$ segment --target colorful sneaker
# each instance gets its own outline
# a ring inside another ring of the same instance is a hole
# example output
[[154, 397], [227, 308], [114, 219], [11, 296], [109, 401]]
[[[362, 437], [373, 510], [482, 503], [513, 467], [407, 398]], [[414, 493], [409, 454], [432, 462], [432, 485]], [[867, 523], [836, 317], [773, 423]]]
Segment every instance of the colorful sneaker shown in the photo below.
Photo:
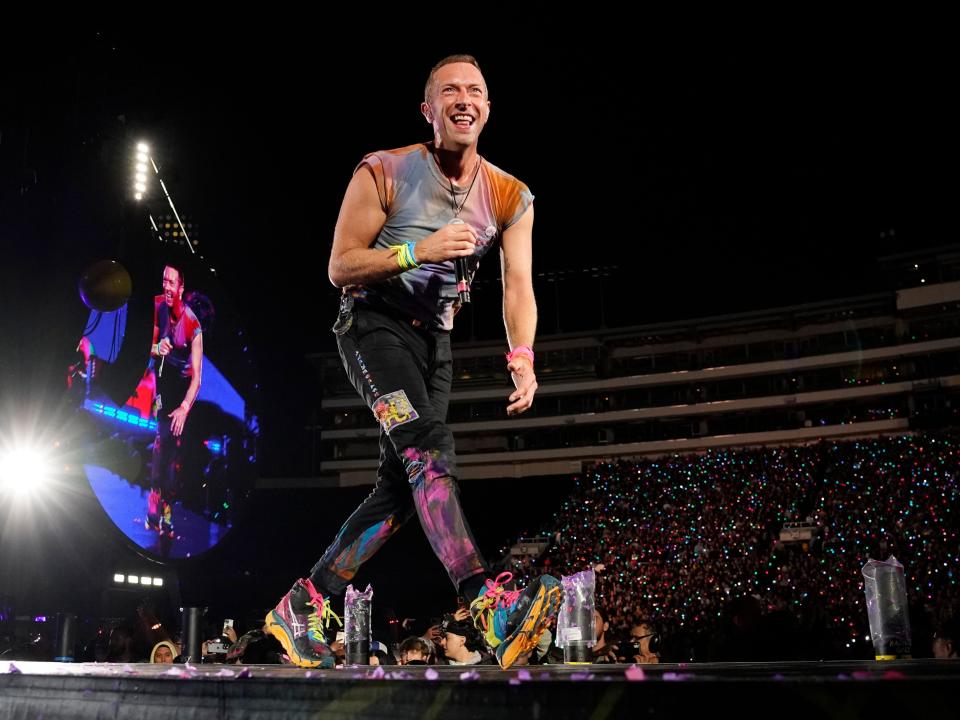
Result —
[[471, 604], [470, 609], [475, 625], [481, 632], [503, 669], [509, 668], [520, 656], [533, 650], [550, 621], [558, 613], [562, 600], [562, 591], [558, 581], [550, 575], [543, 575], [533, 581], [523, 590], [506, 590], [504, 586], [512, 580], [512, 574], [504, 571], [494, 580], [486, 580], [486, 586]]
[[147, 513], [144, 522], [145, 529], [156, 531], [160, 531], [160, 501], [161, 503], [160, 493], [156, 490], [151, 490], [147, 499]]
[[279, 640], [291, 661], [299, 667], [310, 668], [321, 667], [330, 668], [334, 667], [334, 656], [329, 647], [324, 630], [329, 627], [331, 619], [335, 619], [342, 627], [342, 622], [330, 607], [330, 601], [318, 593], [309, 579], [299, 579], [276, 607], [267, 614], [265, 621], [267, 630]]
[[162, 513], [159, 528], [159, 533], [164, 536], [172, 540], [175, 536], [172, 520], [172, 506], [165, 500], [161, 499]]

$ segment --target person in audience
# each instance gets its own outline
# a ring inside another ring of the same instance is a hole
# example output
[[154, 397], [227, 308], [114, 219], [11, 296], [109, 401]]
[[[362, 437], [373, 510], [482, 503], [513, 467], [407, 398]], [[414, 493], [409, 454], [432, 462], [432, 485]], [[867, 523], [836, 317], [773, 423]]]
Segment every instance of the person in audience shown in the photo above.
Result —
[[483, 652], [484, 646], [483, 640], [479, 632], [469, 619], [458, 620], [453, 614], [446, 615], [441, 624], [441, 634], [440, 647], [449, 665], [463, 665], [496, 664], [495, 659]]
[[150, 657], [150, 663], [159, 664], [173, 664], [175, 658], [179, 655], [179, 651], [171, 641], [164, 640], [157, 643], [152, 649]]
[[398, 647], [399, 659], [399, 664], [404, 665], [424, 665], [435, 664], [435, 656], [432, 643], [421, 637], [413, 636], [407, 638], [400, 643]]

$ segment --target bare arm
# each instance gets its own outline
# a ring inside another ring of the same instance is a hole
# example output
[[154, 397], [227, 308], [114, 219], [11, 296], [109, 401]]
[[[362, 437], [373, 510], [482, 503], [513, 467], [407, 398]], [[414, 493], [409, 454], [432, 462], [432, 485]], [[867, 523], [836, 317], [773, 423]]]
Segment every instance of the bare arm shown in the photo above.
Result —
[[191, 342], [191, 358], [190, 358], [192, 374], [189, 386], [182, 403], [169, 414], [171, 421], [171, 431], [174, 436], [179, 436], [183, 431], [187, 416], [194, 403], [199, 392], [201, 381], [203, 352], [202, 333], [198, 333]]
[[[330, 282], [338, 287], [381, 281], [402, 272], [393, 249], [371, 248], [386, 221], [386, 214], [382, 208], [373, 175], [364, 165], [352, 178], [345, 193], [336, 226], [328, 271]], [[433, 263], [473, 254], [476, 240], [475, 233], [467, 224], [445, 226], [417, 243], [415, 255], [417, 263]]]
[[[503, 312], [508, 344], [511, 350], [522, 345], [533, 347], [537, 322], [537, 310], [532, 281], [532, 232], [534, 212], [531, 204], [518, 221], [504, 232], [501, 247], [501, 255], [503, 282]], [[538, 386], [532, 363], [526, 356], [517, 356], [508, 365], [516, 390], [509, 397], [508, 414], [520, 414], [531, 406]]]

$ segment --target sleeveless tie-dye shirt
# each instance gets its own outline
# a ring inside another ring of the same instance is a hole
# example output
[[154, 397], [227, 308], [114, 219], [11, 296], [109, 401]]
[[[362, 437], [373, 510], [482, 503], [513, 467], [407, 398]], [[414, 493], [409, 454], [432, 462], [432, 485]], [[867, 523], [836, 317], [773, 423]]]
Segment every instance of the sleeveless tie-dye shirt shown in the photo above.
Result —
[[[472, 227], [477, 237], [476, 253], [468, 259], [468, 276], [471, 280], [483, 256], [496, 245], [505, 230], [518, 221], [532, 201], [533, 196], [525, 184], [482, 159], [472, 188], [453, 186], [441, 172], [432, 154], [432, 142], [393, 150], [375, 152], [365, 156], [357, 169], [367, 166], [373, 173], [381, 205], [388, 218], [372, 247], [380, 248], [422, 240], [457, 217]], [[374, 295], [402, 314], [419, 320], [430, 328], [448, 330], [452, 328], [454, 314], [459, 307], [454, 262], [450, 261], [424, 264], [418, 269], [408, 270], [378, 283], [363, 286], [368, 293]], [[463, 205], [458, 216], [454, 209]]]

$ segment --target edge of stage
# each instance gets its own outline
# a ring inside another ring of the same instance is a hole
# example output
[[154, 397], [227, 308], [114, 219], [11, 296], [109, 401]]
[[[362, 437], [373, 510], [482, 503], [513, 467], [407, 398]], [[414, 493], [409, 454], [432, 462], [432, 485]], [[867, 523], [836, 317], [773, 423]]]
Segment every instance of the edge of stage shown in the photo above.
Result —
[[88, 664], [0, 661], [0, 718], [168, 718], [241, 719], [334, 717], [339, 718], [546, 718], [683, 717], [703, 710], [726, 717], [811, 718], [828, 715], [842, 717], [931, 717], [933, 713], [956, 714], [955, 688], [960, 677], [960, 662], [953, 660], [904, 660], [888, 662], [809, 662], [630, 665], [535, 666], [504, 671], [496, 667], [400, 666], [309, 671], [290, 666]]

